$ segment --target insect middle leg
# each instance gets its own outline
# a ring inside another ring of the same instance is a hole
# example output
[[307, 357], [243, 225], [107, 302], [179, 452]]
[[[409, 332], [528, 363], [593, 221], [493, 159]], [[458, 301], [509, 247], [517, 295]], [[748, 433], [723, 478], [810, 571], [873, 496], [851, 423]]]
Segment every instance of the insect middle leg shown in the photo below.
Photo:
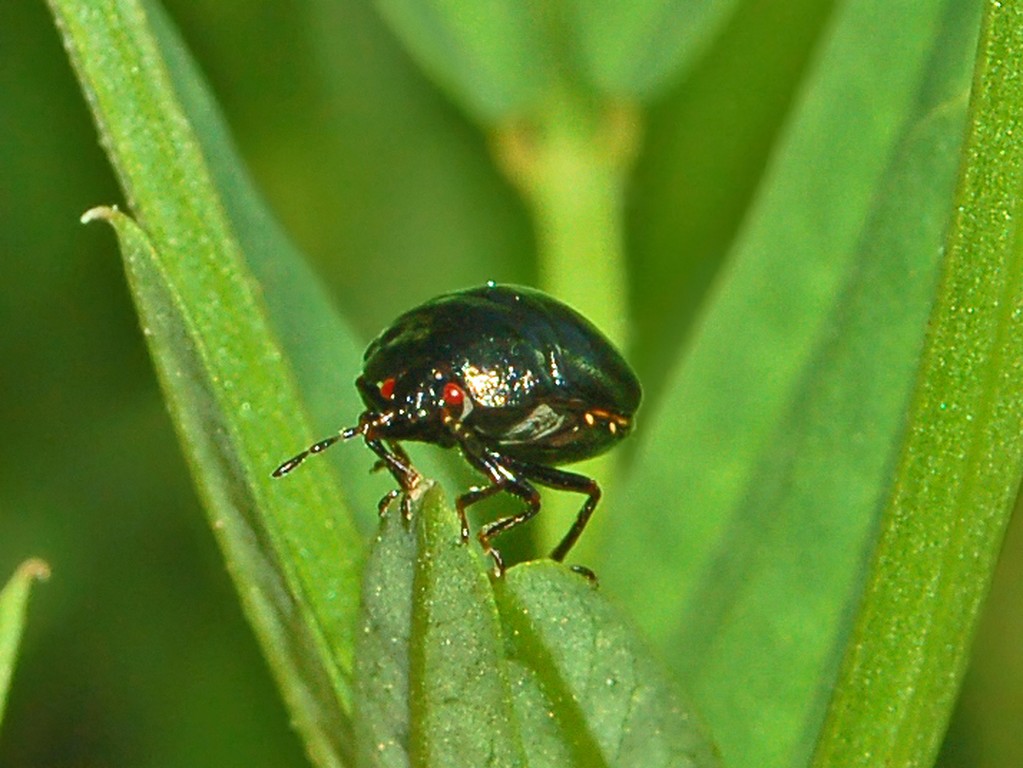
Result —
[[483, 526], [477, 534], [477, 538], [485, 552], [491, 556], [495, 564], [495, 574], [502, 575], [505, 567], [502, 555], [491, 543], [493, 538], [529, 520], [540, 511], [540, 497], [538, 491], [524, 479], [517, 476], [504, 462], [503, 458], [474, 445], [475, 450], [465, 449], [464, 453], [469, 462], [490, 479], [491, 485], [481, 488], [475, 488], [455, 500], [464, 538], [469, 534], [466, 510], [469, 506], [502, 491], [512, 493], [525, 501], [526, 507], [522, 512], [493, 521]]

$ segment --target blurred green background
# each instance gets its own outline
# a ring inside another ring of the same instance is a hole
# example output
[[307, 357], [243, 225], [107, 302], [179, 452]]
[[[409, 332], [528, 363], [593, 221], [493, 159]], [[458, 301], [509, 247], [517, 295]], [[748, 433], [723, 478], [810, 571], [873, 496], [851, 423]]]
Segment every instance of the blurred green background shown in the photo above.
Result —
[[[3, 375], [0, 379], [0, 571], [4, 578], [27, 555], [41, 556], [53, 566], [53, 578], [33, 594], [28, 628], [0, 740], [0, 766], [304, 765], [304, 758], [238, 605], [194, 493], [147, 359], [110, 231], [77, 223], [86, 208], [121, 199], [47, 10], [41, 3], [0, 3], [0, 260]], [[536, 281], [535, 242], [526, 208], [493, 164], [486, 136], [425, 79], [366, 2], [252, 3], [175, 0], [166, 4], [217, 95], [253, 174], [279, 217], [367, 340], [401, 310], [436, 293], [489, 280], [529, 283]], [[635, 360], [650, 398], [655, 398], [755, 188], [799, 76], [832, 3], [804, 0], [788, 4], [748, 2], [701, 61], [644, 114], [645, 136], [627, 202]], [[1023, 533], [1011, 531], [996, 588], [941, 763], [947, 766], [1014, 766], [1022, 761], [1023, 657], [1018, 648], [1023, 629]]]

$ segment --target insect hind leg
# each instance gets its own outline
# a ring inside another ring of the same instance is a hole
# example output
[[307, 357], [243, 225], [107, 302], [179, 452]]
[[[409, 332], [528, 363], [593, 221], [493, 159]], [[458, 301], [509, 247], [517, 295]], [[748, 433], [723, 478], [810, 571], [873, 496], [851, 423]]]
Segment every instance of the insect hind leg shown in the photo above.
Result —
[[509, 465], [518, 475], [541, 485], [555, 489], [585, 494], [587, 498], [577, 514], [575, 521], [557, 546], [551, 551], [550, 558], [558, 562], [562, 562], [579, 538], [586, 526], [601, 497], [601, 491], [595, 480], [586, 476], [547, 466], [510, 460]]

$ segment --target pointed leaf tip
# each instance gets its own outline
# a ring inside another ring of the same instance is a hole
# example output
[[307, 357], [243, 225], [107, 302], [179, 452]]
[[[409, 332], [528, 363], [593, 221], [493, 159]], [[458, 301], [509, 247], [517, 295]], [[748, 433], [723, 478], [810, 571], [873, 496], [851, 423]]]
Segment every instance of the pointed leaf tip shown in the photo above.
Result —
[[2, 721], [9, 688], [24, 626], [27, 606], [31, 583], [47, 579], [50, 574], [50, 567], [44, 560], [33, 558], [23, 562], [0, 592], [0, 723]]
[[120, 213], [119, 208], [115, 205], [105, 206], [107, 205], [100, 205], [92, 208], [84, 212], [80, 218], [80, 223], [84, 224], [88, 224], [98, 220], [109, 221], [116, 215]]

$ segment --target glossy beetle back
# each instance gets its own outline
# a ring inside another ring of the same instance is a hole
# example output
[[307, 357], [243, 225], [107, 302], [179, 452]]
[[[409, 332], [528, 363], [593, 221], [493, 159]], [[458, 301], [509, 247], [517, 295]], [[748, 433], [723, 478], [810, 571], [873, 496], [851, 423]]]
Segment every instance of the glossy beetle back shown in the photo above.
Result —
[[404, 405], [409, 422], [395, 427], [393, 437], [450, 444], [436, 417], [441, 386], [450, 380], [459, 383], [471, 402], [462, 420], [486, 444], [512, 458], [549, 465], [567, 463], [600, 454], [628, 433], [642, 394], [638, 380], [621, 355], [589, 321], [567, 306], [538, 291], [518, 286], [489, 285], [438, 297], [402, 315], [366, 349], [360, 389], [370, 409], [386, 409], [389, 404], [379, 393], [382, 382], [387, 382], [393, 398]]

